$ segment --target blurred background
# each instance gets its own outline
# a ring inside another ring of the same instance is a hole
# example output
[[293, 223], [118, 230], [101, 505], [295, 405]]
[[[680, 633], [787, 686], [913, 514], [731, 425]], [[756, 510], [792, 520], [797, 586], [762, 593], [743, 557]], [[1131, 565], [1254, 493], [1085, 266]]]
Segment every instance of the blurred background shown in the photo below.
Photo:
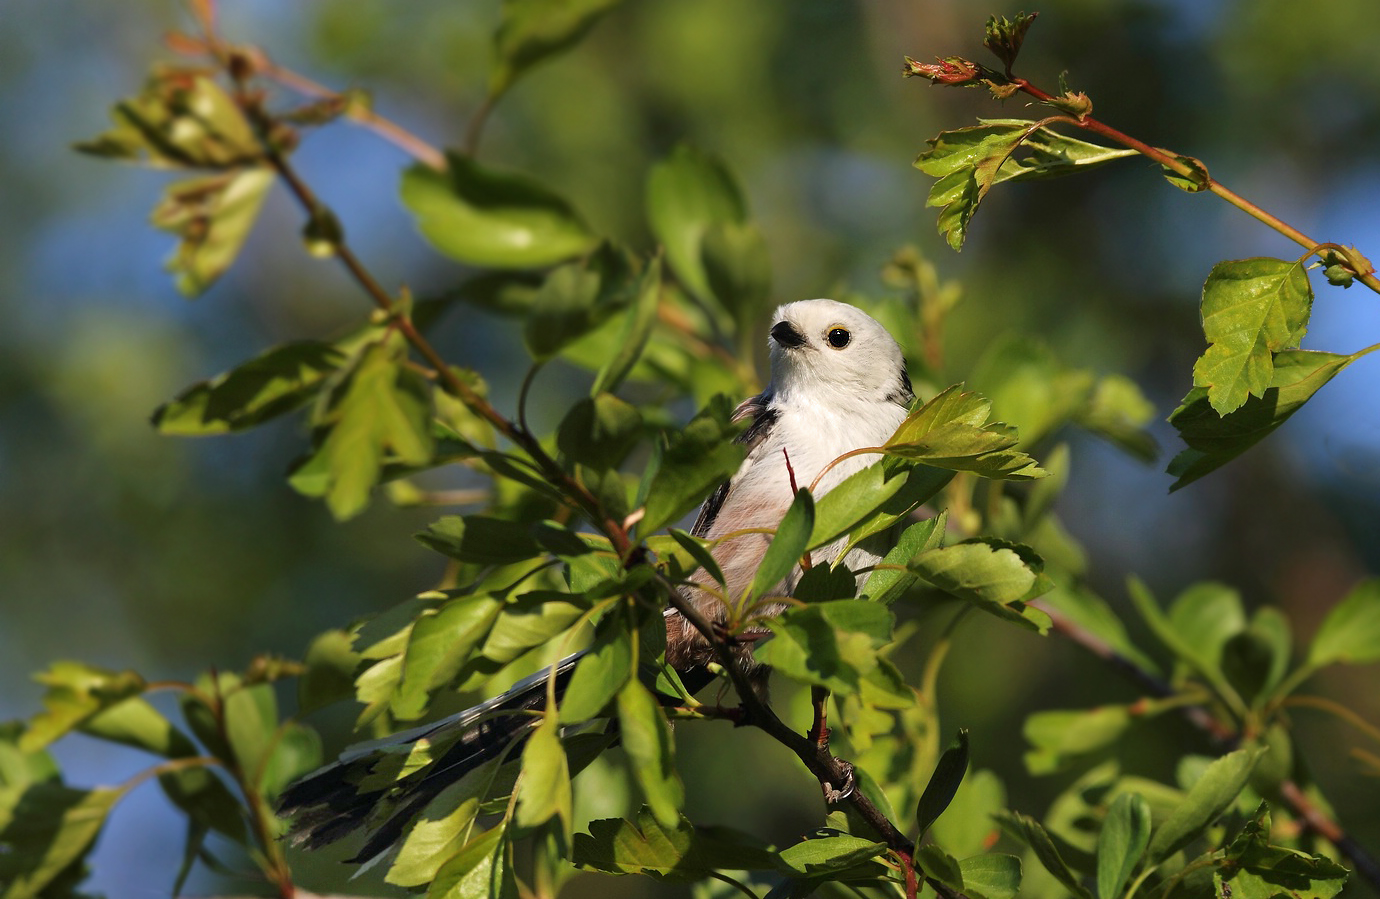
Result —
[[[334, 265], [301, 252], [298, 211], [281, 191], [271, 196], [241, 265], [198, 301], [182, 299], [161, 269], [173, 240], [145, 223], [167, 177], [76, 155], [68, 146], [105, 130], [111, 103], [138, 90], [167, 30], [190, 25], [174, 0], [58, 3], [11, 1], [0, 7], [0, 679], [0, 720], [33, 714], [42, 693], [31, 673], [70, 657], [163, 680], [242, 666], [258, 651], [299, 655], [313, 634], [391, 605], [435, 582], [442, 563], [406, 536], [433, 516], [378, 505], [344, 526], [284, 485], [283, 473], [303, 444], [295, 421], [239, 436], [199, 440], [160, 438], [147, 423], [152, 409], [182, 389], [284, 338], [332, 336], [367, 304]], [[648, 248], [642, 193], [647, 167], [683, 140], [721, 155], [736, 172], [772, 248], [775, 300], [880, 291], [879, 268], [898, 247], [911, 243], [966, 291], [946, 337], [948, 373], [960, 380], [992, 337], [1011, 331], [1040, 335], [1067, 364], [1132, 375], [1166, 416], [1186, 391], [1202, 340], [1196, 307], [1203, 278], [1217, 259], [1301, 254], [1294, 245], [1217, 200], [1173, 190], [1148, 163], [1130, 162], [1073, 180], [998, 188], [985, 201], [961, 256], [945, 249], [924, 202], [931, 182], [910, 166], [928, 137], [982, 117], [1027, 116], [1022, 103], [900, 78], [901, 55], [980, 58], [984, 17], [1019, 10], [948, 0], [626, 0], [578, 48], [533, 72], [500, 103], [486, 131], [480, 159], [532, 172], [569, 198], [600, 232]], [[1380, 25], [1371, 0], [1336, 0], [1322, 7], [1279, 0], [1051, 0], [1041, 5], [1018, 71], [1050, 90], [1065, 69], [1071, 88], [1091, 94], [1099, 117], [1152, 143], [1205, 160], [1214, 176], [1317, 239], [1351, 244], [1380, 259]], [[1262, 447], [1172, 497], [1163, 467], [1179, 446], [1161, 423], [1162, 459], [1146, 467], [1093, 440], [1073, 436], [1074, 476], [1060, 511], [1089, 554], [1094, 585], [1124, 610], [1124, 577], [1138, 572], [1163, 600], [1204, 577], [1237, 585], [1250, 605], [1279, 603], [1302, 636], [1380, 557], [1380, 357], [1354, 364]], [[498, 0], [317, 0], [311, 4], [223, 0], [223, 33], [328, 86], [369, 88], [378, 110], [438, 145], [457, 145], [483, 93]], [[966, 625], [943, 678], [943, 728], [971, 727], [975, 765], [1003, 772], [1015, 807], [1038, 814], [1066, 781], [1028, 778], [1019, 768], [1020, 722], [1028, 711], [1134, 698], [1076, 650], [986, 621]], [[373, 135], [342, 124], [309, 136], [297, 156], [300, 170], [341, 217], [354, 247], [387, 285], [407, 283], [421, 294], [455, 285], [466, 273], [425, 248], [396, 198], [397, 173], [411, 160]], [[771, 746], [713, 726], [680, 731], [688, 782], [712, 785], [691, 800], [691, 812], [783, 840], [817, 825], [817, 790]], [[121, 803], [95, 855], [91, 890], [115, 896], [165, 896], [180, 859], [183, 822], [151, 785]], [[1299, 737], [1342, 820], [1362, 843], [1380, 852], [1380, 783], [1362, 776], [1345, 751], [1363, 738], [1305, 710]], [[500, 408], [509, 408], [526, 360], [513, 322], [452, 313], [437, 339], [442, 351], [490, 378]], [[1318, 298], [1306, 347], [1346, 352], [1380, 341], [1380, 300], [1364, 288], [1342, 292], [1314, 278]], [[73, 783], [117, 782], [144, 765], [142, 757], [72, 737], [56, 749]], [[1380, 720], [1375, 669], [1340, 671], [1316, 688]], [[220, 888], [200, 874], [191, 893]], [[339, 865], [313, 877], [340, 881]], [[629, 879], [599, 889], [640, 889]]]

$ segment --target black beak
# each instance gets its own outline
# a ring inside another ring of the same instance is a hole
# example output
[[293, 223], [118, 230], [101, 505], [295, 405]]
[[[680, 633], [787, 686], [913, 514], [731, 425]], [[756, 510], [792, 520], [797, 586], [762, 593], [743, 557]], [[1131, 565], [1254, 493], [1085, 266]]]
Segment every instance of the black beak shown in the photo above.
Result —
[[791, 349], [798, 348], [805, 345], [807, 339], [789, 323], [782, 320], [771, 328], [770, 335], [776, 342], [784, 348]]

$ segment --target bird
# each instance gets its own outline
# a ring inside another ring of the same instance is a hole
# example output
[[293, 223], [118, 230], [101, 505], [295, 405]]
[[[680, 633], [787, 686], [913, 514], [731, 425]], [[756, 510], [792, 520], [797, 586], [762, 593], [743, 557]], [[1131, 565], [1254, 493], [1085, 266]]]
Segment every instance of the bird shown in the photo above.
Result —
[[[737, 438], [746, 451], [739, 469], [702, 504], [690, 534], [707, 541], [725, 580], [726, 592], [710, 588], [709, 576], [701, 570], [681, 589], [684, 599], [709, 621], [724, 620], [723, 596], [740, 597], [752, 580], [772, 537], [761, 529], [776, 529], [800, 488], [809, 488], [816, 499], [878, 458], [866, 453], [839, 459], [854, 450], [883, 445], [906, 417], [915, 398], [901, 347], [883, 325], [857, 307], [827, 298], [789, 302], [774, 310], [768, 334], [770, 377], [764, 391], [738, 405], [732, 419], [747, 423]], [[489, 701], [434, 723], [344, 751], [339, 760], [290, 784], [278, 798], [278, 813], [291, 818], [290, 841], [313, 850], [364, 828], [372, 831], [352, 861], [367, 862], [381, 856], [401, 839], [408, 825], [447, 785], [520, 744], [536, 727], [549, 695], [561, 696], [583, 654], [576, 653], [526, 679]], [[666, 661], [693, 691], [712, 681], [713, 647], [677, 610], [666, 610]], [[867, 541], [838, 558], [847, 541], [842, 538], [810, 553], [813, 564], [841, 562], [854, 572], [859, 586], [885, 550]], [[385, 756], [396, 759], [424, 739], [435, 750], [425, 770], [405, 779], [371, 776]], [[755, 685], [764, 691], [767, 671], [751, 657], [751, 639], [735, 648]], [[789, 597], [803, 573], [799, 565], [769, 594]], [[771, 603], [760, 614], [773, 615], [783, 606]]]

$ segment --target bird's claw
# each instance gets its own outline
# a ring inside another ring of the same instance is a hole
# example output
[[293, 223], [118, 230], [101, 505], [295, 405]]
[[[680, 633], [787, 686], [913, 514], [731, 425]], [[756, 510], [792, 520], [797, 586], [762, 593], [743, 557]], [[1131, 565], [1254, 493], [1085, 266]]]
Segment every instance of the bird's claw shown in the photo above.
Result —
[[844, 781], [839, 789], [835, 789], [829, 781], [820, 781], [826, 803], [832, 805], [837, 804], [852, 795], [856, 787], [856, 779], [853, 765], [845, 760], [839, 759], [838, 761], [844, 771]]

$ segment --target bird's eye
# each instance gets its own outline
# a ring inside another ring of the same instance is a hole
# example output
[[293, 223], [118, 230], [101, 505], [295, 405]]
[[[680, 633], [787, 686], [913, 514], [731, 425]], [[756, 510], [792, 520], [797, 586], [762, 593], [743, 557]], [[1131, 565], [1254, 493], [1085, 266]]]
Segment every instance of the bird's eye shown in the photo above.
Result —
[[827, 335], [827, 340], [831, 346], [837, 349], [841, 349], [847, 346], [851, 339], [851, 335], [848, 330], [841, 328], [832, 328]]

